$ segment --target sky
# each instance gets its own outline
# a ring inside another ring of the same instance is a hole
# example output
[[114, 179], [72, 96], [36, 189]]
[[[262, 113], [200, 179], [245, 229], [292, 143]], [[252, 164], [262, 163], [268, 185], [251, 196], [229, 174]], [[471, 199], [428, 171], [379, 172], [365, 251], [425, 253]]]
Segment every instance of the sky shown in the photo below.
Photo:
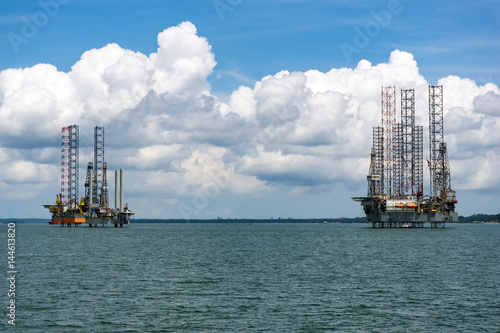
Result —
[[[41, 205], [53, 203], [60, 190], [61, 127], [77, 123], [80, 130], [80, 196], [83, 192], [86, 163], [93, 160], [93, 127], [105, 127], [105, 158], [109, 171], [125, 169], [125, 200], [139, 218], [308, 218], [364, 216], [361, 207], [350, 198], [365, 195], [373, 126], [380, 125], [380, 86], [389, 85], [402, 89], [416, 89], [416, 123], [424, 125], [424, 159], [428, 159], [428, 85], [443, 85], [445, 139], [450, 160], [452, 186], [457, 192], [459, 214], [498, 213], [500, 190], [500, 74], [500, 1], [457, 1], [235, 0], [181, 1], [5, 0], [0, 5], [0, 218], [50, 217]], [[424, 191], [429, 193], [428, 172], [426, 165]], [[110, 184], [110, 196], [114, 198], [114, 184]]]

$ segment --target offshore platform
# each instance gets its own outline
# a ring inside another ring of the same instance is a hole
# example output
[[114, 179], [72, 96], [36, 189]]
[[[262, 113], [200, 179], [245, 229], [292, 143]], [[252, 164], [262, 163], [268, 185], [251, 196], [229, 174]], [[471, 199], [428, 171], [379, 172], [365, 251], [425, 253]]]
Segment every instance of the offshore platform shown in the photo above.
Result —
[[355, 197], [351, 199], [361, 203], [367, 218], [374, 228], [413, 227], [424, 227], [424, 223], [430, 223], [430, 227], [445, 227], [446, 222], [458, 222], [458, 215], [455, 211], [456, 193], [451, 187], [451, 179], [446, 144], [444, 140], [443, 113], [443, 86], [429, 86], [429, 123], [430, 157], [428, 164], [430, 172], [430, 195], [423, 195], [423, 125], [415, 125], [415, 89], [401, 90], [401, 121], [396, 123], [396, 87], [383, 86], [381, 91], [382, 111], [382, 126], [373, 127], [373, 144], [369, 172], [367, 176], [368, 188], [367, 197]]
[[[61, 171], [61, 192], [57, 196], [56, 205], [44, 205], [52, 214], [52, 219], [48, 223], [66, 226], [86, 224], [90, 227], [112, 225], [116, 227], [130, 224], [131, 216], [135, 214], [128, 209], [128, 205], [123, 206], [123, 169], [115, 170], [115, 208], [109, 208], [107, 173], [107, 164], [104, 159], [104, 127], [94, 127], [94, 162], [88, 162], [85, 186], [85, 196], [79, 199], [79, 125], [71, 125], [62, 128]], [[120, 197], [118, 206], [118, 191]]]

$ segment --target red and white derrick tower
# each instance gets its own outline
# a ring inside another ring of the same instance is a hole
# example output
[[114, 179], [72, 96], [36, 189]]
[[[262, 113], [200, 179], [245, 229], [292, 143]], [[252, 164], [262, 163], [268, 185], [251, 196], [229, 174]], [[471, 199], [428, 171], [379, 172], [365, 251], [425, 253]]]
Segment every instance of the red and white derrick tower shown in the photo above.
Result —
[[60, 200], [62, 205], [70, 204], [74, 208], [78, 203], [79, 195], [78, 191], [79, 177], [79, 129], [78, 125], [72, 125], [62, 128], [62, 138], [61, 161], [61, 195]]

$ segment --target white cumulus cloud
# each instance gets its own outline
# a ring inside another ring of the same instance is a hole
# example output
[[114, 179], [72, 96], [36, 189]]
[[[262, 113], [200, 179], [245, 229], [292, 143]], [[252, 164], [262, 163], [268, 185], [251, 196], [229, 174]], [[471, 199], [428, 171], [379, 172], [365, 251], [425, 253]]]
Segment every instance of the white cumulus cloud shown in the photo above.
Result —
[[[197, 212], [209, 204], [198, 197], [203, 194], [211, 201], [217, 196], [260, 197], [287, 194], [295, 196], [333, 193], [338, 188], [364, 189], [372, 138], [372, 127], [380, 124], [380, 86], [389, 85], [404, 89], [415, 88], [417, 123], [428, 125], [428, 82], [419, 72], [418, 65], [412, 54], [398, 50], [392, 51], [386, 63], [374, 64], [362, 59], [355, 68], [333, 68], [327, 72], [312, 70], [301, 72], [282, 71], [267, 76], [248, 86], [242, 86], [232, 92], [228, 103], [224, 103], [211, 93], [209, 79], [217, 63], [208, 40], [198, 35], [196, 27], [188, 21], [159, 33], [157, 52], [147, 55], [112, 44], [85, 52], [66, 74], [50, 64], [39, 64], [29, 68], [0, 71], [0, 181], [0, 189], [7, 194], [25, 187], [31, 190], [10, 198], [36, 197], [51, 198], [58, 185], [60, 136], [61, 126], [80, 124], [82, 183], [86, 162], [92, 158], [93, 126], [104, 126], [106, 130], [106, 159], [110, 167], [127, 169], [126, 186], [132, 209], [134, 200], [142, 213], [147, 215], [179, 217], [178, 205], [185, 199], [196, 198], [192, 205]], [[453, 184], [458, 190], [469, 191], [498, 188], [500, 184], [496, 171], [500, 157], [500, 90], [493, 84], [479, 85], [470, 79], [450, 76], [438, 81], [444, 87], [445, 139], [448, 143]], [[165, 206], [148, 209], [147, 204]], [[230, 207], [221, 207], [219, 211], [231, 211]], [[347, 197], [364, 193], [345, 193]]]

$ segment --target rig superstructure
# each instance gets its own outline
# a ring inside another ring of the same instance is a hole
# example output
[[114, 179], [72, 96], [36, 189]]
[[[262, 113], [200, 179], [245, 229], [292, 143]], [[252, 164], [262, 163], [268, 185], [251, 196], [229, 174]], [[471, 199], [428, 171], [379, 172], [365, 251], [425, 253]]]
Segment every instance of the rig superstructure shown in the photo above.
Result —
[[[115, 170], [115, 209], [109, 207], [107, 175], [107, 164], [104, 159], [104, 128], [95, 126], [94, 131], [94, 162], [88, 162], [85, 185], [85, 196], [79, 199], [79, 125], [71, 125], [62, 128], [61, 171], [61, 192], [57, 196], [56, 205], [44, 205], [52, 214], [52, 218], [49, 224], [65, 225], [69, 226], [73, 225], [77, 226], [86, 223], [89, 227], [96, 226], [114, 225], [116, 227], [130, 224], [130, 217], [135, 214], [129, 210], [127, 204], [123, 207], [123, 169]], [[120, 203], [118, 206], [118, 191], [120, 195]]]
[[423, 190], [423, 126], [415, 124], [415, 89], [401, 90], [401, 121], [396, 123], [396, 88], [383, 86], [381, 94], [382, 106], [382, 126], [373, 127], [373, 144], [369, 172], [367, 176], [368, 188], [367, 197], [355, 197], [351, 199], [361, 203], [367, 218], [371, 223], [373, 227], [424, 227], [424, 223], [428, 222], [433, 227], [445, 227], [446, 222], [458, 222], [458, 215], [455, 211], [456, 193], [451, 187], [451, 179], [446, 144], [444, 140], [443, 113], [443, 86], [429, 86], [429, 126], [430, 158], [428, 162], [430, 173], [430, 195], [424, 197]]

